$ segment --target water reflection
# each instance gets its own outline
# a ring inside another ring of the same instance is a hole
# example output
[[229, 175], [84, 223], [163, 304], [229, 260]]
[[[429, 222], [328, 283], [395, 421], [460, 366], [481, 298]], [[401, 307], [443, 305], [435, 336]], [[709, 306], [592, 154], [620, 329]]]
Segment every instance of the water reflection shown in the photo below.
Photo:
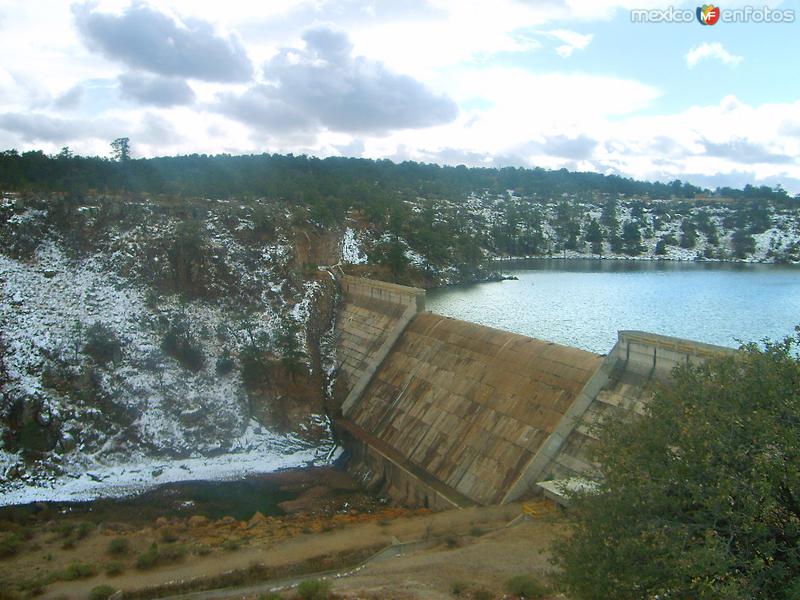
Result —
[[435, 312], [601, 353], [607, 352], [614, 344], [618, 329], [638, 329], [734, 347], [741, 341], [784, 337], [800, 322], [800, 271], [797, 267], [732, 263], [686, 263], [663, 261], [638, 261], [538, 259], [503, 263], [503, 270], [517, 276], [520, 280], [447, 288], [428, 292], [428, 308]]

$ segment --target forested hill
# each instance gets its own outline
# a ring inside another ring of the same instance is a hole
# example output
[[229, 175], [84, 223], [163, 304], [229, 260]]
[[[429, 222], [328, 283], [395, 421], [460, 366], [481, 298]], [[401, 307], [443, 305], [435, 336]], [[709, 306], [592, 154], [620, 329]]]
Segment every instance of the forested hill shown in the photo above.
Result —
[[[19, 153], [13, 149], [0, 153], [0, 187], [7, 190], [50, 191], [123, 191], [210, 197], [253, 195], [277, 197], [292, 200], [308, 200], [314, 197], [362, 202], [380, 201], [382, 194], [406, 196], [445, 197], [453, 200], [477, 193], [502, 193], [510, 189], [520, 196], [549, 197], [594, 193], [647, 196], [651, 198], [691, 198], [709, 191], [678, 180], [668, 183], [639, 181], [614, 175], [535, 168], [476, 168], [442, 166], [407, 161], [397, 164], [392, 161], [336, 157], [321, 159], [315, 157], [269, 154], [236, 156], [226, 155], [198, 155], [118, 160], [77, 156], [65, 148], [57, 155], [49, 156], [40, 151]], [[722, 188], [717, 191], [723, 196], [733, 198], [783, 200], [790, 198], [785, 191], [764, 186], [748, 186], [741, 190]]]
[[325, 159], [288, 155], [211, 156], [201, 155], [132, 159], [126, 138], [114, 141], [115, 159], [74, 156], [67, 147], [53, 157], [38, 151], [0, 153], [0, 190], [39, 198], [55, 192], [65, 200], [59, 205], [71, 215], [95, 196], [123, 196], [129, 201], [154, 199], [191, 205], [191, 201], [236, 200], [259, 221], [266, 206], [281, 207], [296, 230], [340, 235], [346, 231], [345, 246], [363, 273], [404, 283], [429, 286], [492, 277], [491, 258], [507, 256], [589, 256], [780, 262], [800, 262], [800, 202], [781, 188], [746, 186], [742, 189], [721, 188], [712, 192], [677, 180], [668, 184], [627, 179], [618, 176], [544, 169], [447, 167], [431, 164], [334, 157]]

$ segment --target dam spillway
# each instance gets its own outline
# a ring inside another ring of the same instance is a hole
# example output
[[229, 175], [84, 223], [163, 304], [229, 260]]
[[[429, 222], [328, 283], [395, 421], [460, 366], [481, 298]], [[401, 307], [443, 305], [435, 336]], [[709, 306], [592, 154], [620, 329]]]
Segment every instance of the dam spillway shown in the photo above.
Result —
[[337, 318], [337, 353], [339, 369], [336, 392], [341, 411], [335, 422], [351, 454], [349, 468], [369, 486], [407, 504], [426, 506], [434, 509], [504, 503], [535, 493], [558, 494], [543, 481], [578, 477], [594, 470], [590, 457], [595, 439], [591, 425], [601, 418], [615, 418], [644, 410], [651, 382], [665, 379], [678, 362], [702, 359], [730, 349], [641, 332], [620, 332], [617, 344], [606, 356], [426, 312], [424, 290], [349, 276], [340, 277], [342, 300]]

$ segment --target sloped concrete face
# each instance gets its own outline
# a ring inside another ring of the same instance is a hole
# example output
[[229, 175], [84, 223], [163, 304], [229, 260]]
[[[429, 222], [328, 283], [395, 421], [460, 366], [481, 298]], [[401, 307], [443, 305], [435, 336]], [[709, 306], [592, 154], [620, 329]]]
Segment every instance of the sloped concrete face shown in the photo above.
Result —
[[667, 382], [674, 368], [687, 362], [700, 363], [714, 356], [733, 352], [733, 349], [638, 331], [620, 331], [618, 341], [593, 378], [593, 385], [588, 385], [564, 417], [554, 433], [543, 446], [526, 476], [529, 481], [575, 480], [594, 473], [598, 467], [591, 462], [592, 453], [598, 442], [594, 426], [607, 419], [618, 420], [628, 419], [644, 413], [653, 392], [653, 385]]
[[337, 322], [340, 381], [344, 397], [336, 426], [352, 455], [349, 468], [366, 483], [404, 503], [438, 509], [510, 502], [543, 489], [539, 482], [554, 482], [545, 486], [552, 496], [560, 489], [555, 480], [578, 481], [597, 469], [590, 459], [597, 442], [592, 425], [604, 419], [622, 419], [645, 411], [653, 382], [667, 380], [676, 365], [690, 361], [700, 362], [731, 349], [637, 331], [621, 331], [617, 343], [607, 357], [425, 312], [423, 290], [346, 276], [341, 282], [344, 300]]
[[421, 289], [407, 287], [357, 277], [343, 276], [340, 280], [342, 300], [336, 323], [337, 343], [337, 354], [339, 365], [336, 394], [342, 406], [348, 406], [363, 393], [364, 387], [412, 317], [424, 308], [425, 292]]
[[393, 466], [403, 462], [453, 491], [452, 496], [480, 504], [492, 504], [501, 502], [600, 364], [601, 357], [591, 353], [429, 313], [422, 313], [413, 318], [379, 367], [358, 399], [352, 402], [344, 412], [345, 420], [352, 424], [351, 430], [379, 440], [391, 450]]

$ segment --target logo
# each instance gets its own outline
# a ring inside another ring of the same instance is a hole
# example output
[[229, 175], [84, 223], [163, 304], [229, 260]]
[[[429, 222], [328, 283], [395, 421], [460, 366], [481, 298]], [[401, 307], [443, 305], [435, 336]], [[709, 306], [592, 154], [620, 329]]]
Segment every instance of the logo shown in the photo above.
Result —
[[698, 21], [701, 25], [708, 26], [716, 24], [720, 17], [720, 8], [713, 5], [704, 5], [696, 8], [696, 16]]

